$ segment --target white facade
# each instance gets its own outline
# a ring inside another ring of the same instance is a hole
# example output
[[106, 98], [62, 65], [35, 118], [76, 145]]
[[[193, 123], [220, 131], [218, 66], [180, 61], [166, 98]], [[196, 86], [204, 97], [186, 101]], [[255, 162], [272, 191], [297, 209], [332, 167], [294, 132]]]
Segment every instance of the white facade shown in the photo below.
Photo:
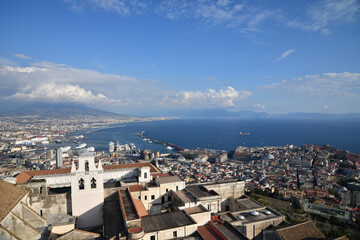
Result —
[[79, 166], [77, 170], [74, 163], [73, 163], [71, 171], [71, 191], [72, 211], [72, 215], [78, 217], [78, 228], [86, 228], [103, 225], [103, 221], [102, 210], [104, 202], [103, 173], [101, 162], [100, 161], [98, 167], [95, 166], [94, 157], [93, 153], [87, 152], [79, 156]]
[[56, 152], [56, 166], [57, 168], [61, 168], [63, 165], [63, 155], [62, 148], [58, 148]]

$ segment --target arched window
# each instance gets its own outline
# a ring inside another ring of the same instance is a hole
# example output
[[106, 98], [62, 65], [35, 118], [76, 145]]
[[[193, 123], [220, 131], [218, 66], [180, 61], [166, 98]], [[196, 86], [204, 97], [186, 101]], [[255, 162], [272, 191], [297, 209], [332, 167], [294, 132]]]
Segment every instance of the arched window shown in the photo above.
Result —
[[96, 188], [96, 179], [93, 177], [91, 180], [91, 188]]
[[79, 181], [79, 190], [83, 190], [84, 188], [84, 181], [82, 177]]
[[40, 189], [40, 194], [44, 193], [43, 192], [43, 186], [41, 186]]
[[144, 177], [146, 180], [147, 176], [147, 172], [144, 173]]
[[89, 163], [86, 159], [85, 164], [85, 171], [89, 171]]

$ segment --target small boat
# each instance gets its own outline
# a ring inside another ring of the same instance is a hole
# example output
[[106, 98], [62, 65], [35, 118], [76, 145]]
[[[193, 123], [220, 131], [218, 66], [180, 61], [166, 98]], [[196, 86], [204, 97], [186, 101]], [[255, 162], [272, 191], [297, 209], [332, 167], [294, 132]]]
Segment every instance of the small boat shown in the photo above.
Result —
[[174, 149], [170, 146], [165, 147], [169, 150], [170, 150]]
[[239, 135], [250, 135], [250, 133], [246, 132], [248, 133], [239, 132]]

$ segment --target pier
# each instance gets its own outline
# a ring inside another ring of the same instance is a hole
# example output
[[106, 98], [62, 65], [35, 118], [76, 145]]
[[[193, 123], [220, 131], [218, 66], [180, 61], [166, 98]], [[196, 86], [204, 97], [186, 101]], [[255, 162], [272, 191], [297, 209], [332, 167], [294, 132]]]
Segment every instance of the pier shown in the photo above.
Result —
[[182, 151], [186, 149], [175, 144], [166, 142], [162, 142], [158, 140], [148, 137], [144, 136], [145, 131], [140, 132], [142, 133], [138, 133], [134, 134], [142, 138], [143, 139], [145, 139], [153, 142], [154, 143], [162, 145], [165, 147], [169, 146], [177, 150], [178, 151]]

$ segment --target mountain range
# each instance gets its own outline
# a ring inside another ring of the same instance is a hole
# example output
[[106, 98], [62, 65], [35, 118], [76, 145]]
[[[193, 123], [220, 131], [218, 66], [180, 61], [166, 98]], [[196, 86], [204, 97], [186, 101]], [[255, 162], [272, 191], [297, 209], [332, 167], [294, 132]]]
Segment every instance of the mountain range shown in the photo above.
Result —
[[[175, 110], [165, 115], [170, 116], [185, 118], [229, 118], [252, 119], [326, 119], [335, 119], [339, 118], [360, 119], [360, 113], [333, 114], [325, 113], [307, 113], [297, 112], [285, 114], [269, 114], [265, 112], [244, 111], [232, 112], [222, 109], [189, 109], [187, 110]], [[30, 115], [42, 117], [70, 117], [76, 115], [103, 116], [128, 118], [133, 116], [105, 111], [88, 107], [84, 105], [72, 103], [32, 103], [32, 104], [13, 110], [1, 113], [0, 116], [6, 117], [26, 116], [30, 116]]]
[[1, 113], [0, 116], [14, 117], [19, 116], [29, 116], [50, 117], [70, 117], [76, 115], [100, 116], [123, 117], [127, 117], [127, 116], [88, 107], [84, 105], [72, 103], [32, 103], [32, 104], [16, 109], [9, 111]]

